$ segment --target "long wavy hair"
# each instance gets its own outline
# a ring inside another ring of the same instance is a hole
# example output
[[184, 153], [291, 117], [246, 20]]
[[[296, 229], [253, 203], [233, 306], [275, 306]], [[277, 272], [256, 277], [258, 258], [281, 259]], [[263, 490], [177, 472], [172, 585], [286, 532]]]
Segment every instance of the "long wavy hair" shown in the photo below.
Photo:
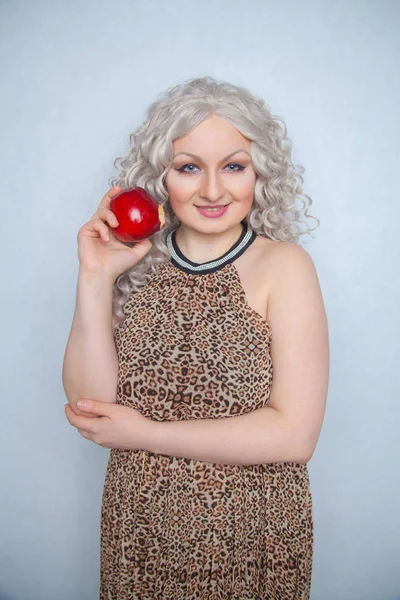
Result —
[[[142, 187], [163, 206], [165, 214], [165, 227], [151, 237], [152, 247], [140, 262], [117, 278], [113, 290], [113, 315], [116, 319], [115, 326], [125, 318], [123, 306], [131, 294], [143, 288], [158, 264], [169, 260], [170, 254], [166, 244], [166, 235], [179, 226], [180, 221], [172, 211], [164, 182], [171, 165], [173, 156], [172, 142], [188, 133], [203, 121], [213, 115], [217, 115], [229, 121], [240, 133], [251, 141], [251, 161], [256, 174], [254, 201], [245, 219], [256, 233], [276, 241], [286, 241], [299, 243], [299, 236], [311, 232], [319, 226], [319, 219], [308, 214], [312, 201], [302, 190], [304, 167], [292, 163], [292, 142], [287, 136], [287, 129], [283, 120], [272, 114], [263, 99], [256, 97], [246, 88], [206, 76], [189, 80], [181, 84], [170, 87], [149, 106], [145, 121], [130, 136], [130, 150], [127, 156], [115, 158], [114, 164], [120, 175], [109, 180], [109, 186], [119, 185], [125, 190], [138, 186]], [[316, 220], [318, 224], [313, 228], [301, 220], [302, 216]], [[300, 224], [306, 225], [305, 231], [301, 231]]]

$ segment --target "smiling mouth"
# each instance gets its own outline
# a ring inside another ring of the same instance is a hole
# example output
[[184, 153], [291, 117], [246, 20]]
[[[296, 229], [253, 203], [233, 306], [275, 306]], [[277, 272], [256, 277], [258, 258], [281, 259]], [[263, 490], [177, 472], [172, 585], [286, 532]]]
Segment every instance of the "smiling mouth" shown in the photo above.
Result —
[[199, 205], [195, 205], [196, 207], [204, 209], [218, 209], [222, 208], [226, 206], [228, 206], [229, 202], [228, 204], [224, 205], [207, 206]]

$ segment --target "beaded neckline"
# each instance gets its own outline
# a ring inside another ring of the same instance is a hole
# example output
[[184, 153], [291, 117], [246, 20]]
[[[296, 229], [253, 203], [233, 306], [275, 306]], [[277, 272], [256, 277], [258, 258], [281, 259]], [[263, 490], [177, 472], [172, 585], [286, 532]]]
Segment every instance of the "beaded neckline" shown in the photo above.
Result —
[[253, 243], [257, 236], [255, 232], [247, 222], [246, 220], [241, 221], [242, 227], [242, 231], [240, 237], [231, 247], [227, 252], [217, 259], [203, 263], [196, 263], [190, 260], [181, 252], [176, 243], [176, 230], [169, 233], [166, 240], [167, 247], [171, 255], [171, 263], [176, 267], [188, 273], [199, 274], [205, 274], [219, 270], [229, 263], [231, 263], [244, 253], [247, 248]]

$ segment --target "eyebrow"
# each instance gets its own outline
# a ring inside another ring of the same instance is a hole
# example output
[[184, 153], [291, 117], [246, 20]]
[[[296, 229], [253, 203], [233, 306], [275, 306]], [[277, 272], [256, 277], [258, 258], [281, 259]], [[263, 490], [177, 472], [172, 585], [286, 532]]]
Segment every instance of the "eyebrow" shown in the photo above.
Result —
[[[223, 162], [236, 154], [240, 152], [245, 152], [249, 157], [250, 155], [247, 151], [243, 149], [239, 149], [229, 154], [229, 155], [222, 159]], [[172, 158], [175, 158], [180, 155], [183, 154], [190, 156], [200, 161], [202, 161], [201, 157], [198, 156], [188, 152], [179, 152]]]

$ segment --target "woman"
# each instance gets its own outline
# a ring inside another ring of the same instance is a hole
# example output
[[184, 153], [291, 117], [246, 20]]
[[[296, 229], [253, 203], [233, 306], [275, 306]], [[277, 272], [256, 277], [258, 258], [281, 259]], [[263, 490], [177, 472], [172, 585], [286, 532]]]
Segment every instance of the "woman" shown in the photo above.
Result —
[[[317, 275], [311, 257], [298, 243], [300, 218], [312, 201], [302, 191], [302, 167], [293, 166], [285, 125], [271, 114], [263, 101], [244, 88], [204, 77], [170, 88], [150, 106], [146, 120], [133, 136], [130, 154], [119, 162], [120, 175], [92, 218], [78, 233], [80, 263], [76, 308], [64, 360], [63, 381], [69, 404], [65, 406], [68, 420], [86, 438], [111, 449], [104, 487], [101, 520], [101, 600], [137, 598], [166, 600], [213, 599], [309, 599], [312, 566], [313, 522], [307, 463], [315, 449], [324, 414], [327, 391], [329, 354], [327, 321]], [[142, 186], [163, 205], [167, 224], [161, 231], [131, 247], [117, 241], [111, 230], [119, 223], [109, 209], [110, 199], [122, 189]], [[83, 409], [76, 403], [81, 398], [88, 398]]]

